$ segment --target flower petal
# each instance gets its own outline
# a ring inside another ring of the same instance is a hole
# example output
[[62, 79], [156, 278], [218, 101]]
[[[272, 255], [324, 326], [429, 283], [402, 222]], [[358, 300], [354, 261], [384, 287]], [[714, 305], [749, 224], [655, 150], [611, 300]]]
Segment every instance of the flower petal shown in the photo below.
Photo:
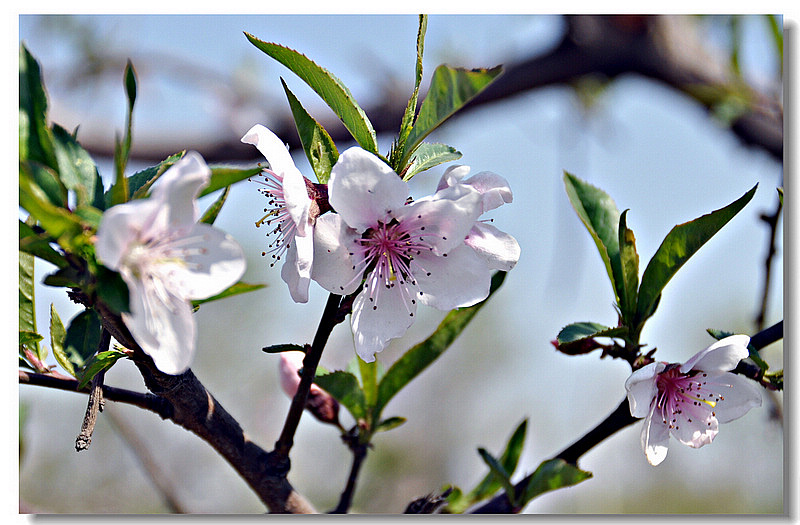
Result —
[[361, 283], [361, 273], [364, 269], [355, 267], [351, 252], [360, 237], [353, 229], [349, 228], [340, 215], [333, 213], [326, 213], [318, 218], [314, 230], [313, 257], [314, 263], [310, 277], [328, 291], [341, 295], [348, 295], [354, 292]]
[[121, 205], [114, 206], [104, 212], [97, 231], [97, 239], [95, 243], [95, 250], [97, 258], [107, 267], [113, 270], [118, 270], [120, 263], [132, 244], [138, 241], [142, 229], [146, 223], [151, 222], [153, 216], [157, 215], [163, 207], [160, 202], [152, 199], [140, 199]]
[[514, 237], [489, 224], [476, 222], [465, 239], [465, 243], [473, 249], [484, 259], [491, 269], [506, 271], [511, 270], [519, 260], [520, 252], [520, 246]]
[[659, 373], [664, 370], [666, 365], [661, 362], [656, 362], [647, 365], [633, 372], [625, 382], [625, 387], [632, 417], [646, 417], [652, 410], [653, 401], [657, 391], [656, 380]]
[[[189, 227], [197, 221], [199, 216], [196, 199], [201, 189], [209, 183], [211, 172], [202, 157], [194, 151], [189, 151], [154, 183], [150, 193], [150, 198], [161, 203], [164, 207], [155, 219], [151, 226], [153, 232], [162, 232], [168, 230], [178, 230]], [[148, 236], [148, 231], [143, 231], [144, 235]]]
[[695, 355], [680, 367], [680, 372], [686, 373], [692, 370], [700, 370], [712, 374], [727, 372], [734, 369], [741, 359], [748, 357], [749, 353], [747, 347], [749, 343], [749, 337], [745, 335], [733, 335], [717, 341]]
[[358, 147], [352, 147], [341, 154], [332, 169], [329, 181], [329, 202], [349, 226], [362, 233], [367, 229], [375, 226], [377, 220], [383, 220], [395, 210], [402, 208], [409, 193], [407, 184], [385, 163], [376, 156]]
[[671, 434], [682, 443], [693, 448], [698, 448], [711, 443], [718, 432], [718, 420], [713, 414], [711, 408], [701, 402], [699, 406], [686, 408], [679, 413], [673, 413], [675, 420], [671, 430]]
[[712, 379], [713, 381], [724, 386], [717, 387], [716, 389], [724, 398], [717, 403], [714, 409], [716, 416], [720, 423], [726, 423], [743, 416], [752, 408], [761, 406], [762, 402], [762, 398], [760, 390], [751, 380], [732, 373], [725, 373]]
[[648, 461], [651, 465], [656, 466], [662, 462], [666, 458], [668, 450], [669, 432], [667, 424], [662, 421], [661, 418], [654, 414], [655, 408], [655, 403], [653, 403], [645, 418], [641, 434], [641, 445]]
[[300, 377], [298, 372], [303, 366], [303, 361], [305, 357], [305, 353], [300, 351], [288, 351], [280, 353], [279, 374], [280, 383], [283, 391], [291, 398], [295, 396], [300, 383]]
[[294, 240], [287, 250], [285, 260], [281, 272], [281, 277], [288, 286], [293, 300], [298, 303], [306, 303], [308, 300], [308, 293], [311, 276], [314, 246], [313, 245], [313, 236], [295, 236]]
[[470, 172], [470, 167], [465, 165], [452, 165], [447, 168], [443, 174], [437, 186], [437, 191], [443, 190], [443, 189], [454, 186], [460, 183], [463, 178]]
[[471, 177], [461, 183], [469, 185], [478, 191], [482, 196], [483, 212], [494, 209], [506, 203], [511, 203], [513, 200], [513, 195], [507, 180], [503, 177], [497, 174], [486, 171], [478, 173]]
[[470, 248], [462, 244], [449, 252], [444, 256], [439, 256], [429, 253], [422, 253], [412, 261], [414, 275], [421, 293], [418, 297], [422, 303], [445, 311], [460, 307], [471, 306], [483, 300], [488, 296], [491, 283], [491, 271], [482, 259]]
[[204, 299], [220, 293], [238, 281], [245, 271], [246, 263], [241, 246], [229, 235], [207, 224], [197, 222], [185, 236], [172, 242], [176, 245], [175, 252], [182, 252], [182, 257], [172, 262], [161, 262], [153, 269], [168, 286], [169, 290], [186, 299]]
[[474, 190], [464, 191], [457, 199], [439, 198], [420, 200], [406, 206], [394, 213], [395, 218], [411, 229], [424, 236], [424, 240], [432, 246], [436, 255], [441, 255], [447, 253], [457, 246], [463, 245], [464, 240], [471, 229], [480, 213], [480, 195]]
[[190, 303], [170, 293], [160, 293], [152, 287], [151, 280], [140, 281], [123, 271], [122, 275], [129, 287], [131, 313], [122, 313], [122, 319], [136, 341], [145, 353], [151, 356], [157, 368], [167, 374], [176, 375], [185, 372], [193, 361], [196, 350], [196, 327], [194, 322]]
[[406, 283], [405, 287], [399, 285], [387, 288], [380, 284], [374, 301], [370, 301], [370, 291], [366, 289], [358, 294], [352, 305], [351, 327], [353, 332], [356, 352], [365, 362], [371, 362], [375, 360], [375, 354], [383, 350], [391, 339], [401, 337], [413, 322], [416, 309], [416, 303], [411, 301], [417, 294], [418, 288], [411, 283]]

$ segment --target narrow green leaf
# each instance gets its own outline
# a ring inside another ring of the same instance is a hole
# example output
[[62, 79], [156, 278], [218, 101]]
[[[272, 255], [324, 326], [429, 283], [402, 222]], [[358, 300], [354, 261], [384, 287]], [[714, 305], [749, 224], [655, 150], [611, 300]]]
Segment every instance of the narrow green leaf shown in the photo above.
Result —
[[123, 76], [123, 81], [128, 102], [126, 117], [125, 133], [121, 141], [118, 136], [115, 141], [114, 158], [114, 162], [116, 178], [116, 182], [109, 191], [110, 201], [110, 206], [127, 202], [130, 194], [128, 186], [128, 180], [125, 175], [131, 147], [132, 137], [132, 124], [133, 112], [136, 96], [136, 75], [132, 63], [128, 59]]
[[[279, 344], [277, 345], [273, 345], [266, 347], [262, 348], [262, 351], [269, 353], [279, 353], [289, 351], [298, 351], [305, 352], [306, 350], [303, 345], [291, 344]], [[318, 371], [319, 374], [319, 368]]]
[[363, 359], [358, 359], [359, 369], [359, 374], [361, 379], [361, 383], [364, 394], [365, 404], [368, 411], [374, 406], [377, 399], [377, 368], [378, 364], [377, 360], [370, 363], [363, 361]]
[[24, 346], [29, 348], [34, 346], [38, 346], [38, 342], [42, 340], [43, 336], [35, 332], [30, 331], [26, 330], [19, 330], [19, 345]]
[[423, 74], [423, 61], [424, 39], [427, 28], [427, 15], [419, 15], [419, 26], [416, 45], [415, 86], [404, 113], [401, 123], [400, 129], [397, 140], [393, 147], [390, 157], [390, 165], [399, 173], [404, 168], [398, 164], [402, 157], [406, 141], [413, 127], [413, 123], [417, 108], [419, 91]]
[[[128, 194], [125, 198], [125, 201], [144, 197], [147, 193], [151, 185], [170, 167], [181, 158], [183, 152], [173, 155], [156, 165], [144, 169], [132, 175], [126, 179], [127, 189]], [[114, 193], [120, 191], [116, 183], [104, 193], [104, 201], [107, 208], [113, 205], [114, 199]]]
[[562, 328], [557, 337], [558, 349], [561, 352], [570, 355], [578, 355], [590, 352], [598, 348], [597, 344], [591, 340], [596, 337], [625, 337], [629, 332], [628, 327], [624, 326], [614, 327], [607, 327], [598, 323], [588, 322], [580, 322], [578, 323], [573, 323]]
[[230, 192], [230, 185], [224, 189], [224, 190], [209, 208], [204, 212], [199, 221], [206, 224], [213, 225], [221, 210]]
[[90, 358], [80, 378], [78, 388], [81, 389], [88, 385], [97, 374], [108, 369], [116, 363], [119, 359], [127, 357], [127, 354], [118, 350], [108, 350], [98, 353]]
[[639, 281], [638, 277], [639, 267], [639, 257], [636, 250], [635, 237], [632, 230], [627, 227], [626, 218], [628, 210], [625, 210], [620, 217], [619, 228], [618, 232], [619, 236], [620, 261], [621, 267], [621, 285], [624, 289], [621, 298], [623, 302], [619, 305], [625, 324], [633, 324], [635, 315]]
[[66, 330], [53, 304], [50, 305], [50, 338], [52, 351], [57, 362], [66, 372], [75, 377], [75, 370], [73, 365], [70, 361], [64, 349], [64, 343], [66, 336]]
[[57, 165], [53, 149], [51, 132], [47, 124], [47, 98], [39, 64], [23, 44], [20, 44], [19, 65], [19, 104], [20, 126], [20, 161], [36, 161], [54, 169]]
[[[770, 366], [761, 358], [758, 351], [752, 345], [748, 345], [749, 357], [758, 366], [765, 372]], [[713, 337], [718, 340], [734, 335], [736, 332], [732, 332], [708, 328], [706, 331]]]
[[414, 152], [407, 170], [403, 175], [403, 180], [408, 181], [416, 174], [429, 169], [437, 165], [462, 158], [462, 154], [454, 148], [445, 144], [435, 143], [422, 143]]
[[404, 145], [402, 166], [406, 164], [419, 144], [434, 130], [493, 82], [502, 73], [502, 65], [489, 69], [473, 69], [453, 68], [446, 65], [440, 65], [434, 72], [429, 90], [423, 101], [413, 127]]
[[86, 309], [73, 318], [67, 329], [64, 344], [65, 352], [69, 360], [73, 365], [76, 371], [82, 369], [91, 357], [97, 352], [101, 336], [101, 322], [97, 313], [90, 309]]
[[607, 193], [565, 171], [564, 180], [567, 194], [572, 205], [581, 220], [589, 232], [597, 247], [607, 271], [617, 302], [620, 306], [623, 302], [621, 291], [624, 294], [622, 271], [621, 267], [618, 230], [620, 215], [615, 203]]
[[200, 192], [199, 197], [202, 197], [220, 189], [224, 188], [253, 176], [257, 175], [261, 172], [261, 168], [257, 167], [251, 168], [236, 168], [228, 166], [210, 166], [211, 170], [211, 176], [209, 185]]
[[91, 205], [103, 208], [105, 204], [102, 197], [103, 193], [102, 181], [99, 175], [95, 162], [89, 154], [75, 139], [73, 135], [60, 126], [54, 125], [52, 134], [54, 151], [57, 162], [57, 168], [60, 179], [66, 188], [75, 193], [77, 205]]
[[406, 422], [406, 418], [400, 417], [390, 417], [379, 422], [375, 427], [375, 432], [383, 432], [391, 430], [400, 426]]
[[653, 307], [660, 296], [663, 289], [669, 281], [688, 259], [739, 212], [752, 198], [757, 188], [757, 184], [741, 197], [727, 206], [700, 217], [694, 220], [674, 227], [667, 235], [648, 264], [642, 276], [637, 307], [637, 313], [638, 323], [643, 323], [654, 311]]
[[328, 132], [314, 119], [310, 116], [290, 90], [282, 78], [280, 79], [289, 103], [303, 148], [319, 183], [323, 184], [327, 183], [333, 166], [338, 158], [338, 151]]
[[482, 459], [489, 467], [494, 479], [498, 481], [500, 485], [504, 490], [512, 503], [513, 507], [517, 505], [515, 501], [516, 496], [514, 487], [510, 480], [510, 475], [503, 467], [498, 460], [491, 455], [483, 448], [479, 448], [478, 451]]
[[19, 180], [19, 206], [24, 209], [34, 218], [50, 237], [54, 238], [63, 248], [72, 248], [73, 240], [83, 232], [82, 224], [76, 216], [65, 209], [53, 205], [41, 189], [29, 178], [20, 173]]
[[211, 297], [205, 299], [195, 300], [191, 303], [196, 307], [202, 304], [233, 296], [254, 291], [265, 287], [267, 285], [261, 284], [251, 284], [239, 281], [220, 293]]
[[560, 488], [572, 486], [592, 477], [592, 473], [581, 470], [561, 459], [551, 459], [540, 464], [531, 477], [524, 490], [522, 496], [520, 503], [521, 508], [534, 498], [546, 492]]
[[343, 371], [335, 371], [327, 373], [322, 373], [318, 370], [314, 382], [337, 400], [341, 405], [345, 406], [356, 420], [362, 420], [366, 418], [366, 405], [363, 392], [360, 387], [356, 378], [353, 374]]
[[34, 257], [28, 253], [19, 252], [19, 330], [36, 333], [35, 302], [34, 261]]
[[[513, 432], [499, 461], [503, 469], [509, 476], [513, 475], [521, 455], [527, 428], [527, 418]], [[494, 473], [490, 472], [466, 497], [464, 508], [456, 512], [462, 512], [468, 507], [495, 494], [502, 486], [501, 482]]]
[[379, 382], [377, 399], [374, 414], [380, 414], [391, 398], [444, 352], [461, 333], [480, 309], [499, 288], [505, 278], [506, 272], [498, 272], [493, 276], [489, 296], [485, 300], [473, 306], [451, 311], [439, 325], [434, 333], [424, 341], [411, 348], [390, 367]]
[[27, 176], [33, 179], [36, 185], [38, 185], [46, 195], [50, 203], [55, 206], [65, 208], [68, 204], [68, 192], [58, 175], [53, 169], [37, 162], [27, 162], [20, 165], [20, 170]]
[[129, 111], [132, 111], [135, 103], [137, 91], [137, 78], [135, 70], [131, 61], [128, 59], [124, 72], [124, 82], [126, 94], [128, 101], [128, 105]]
[[319, 66], [304, 55], [292, 49], [277, 44], [265, 42], [245, 32], [248, 40], [256, 47], [291, 70], [319, 95], [340, 119], [356, 141], [362, 148], [375, 154], [378, 152], [375, 132], [365, 113], [356, 102], [351, 93], [341, 81], [327, 70]]

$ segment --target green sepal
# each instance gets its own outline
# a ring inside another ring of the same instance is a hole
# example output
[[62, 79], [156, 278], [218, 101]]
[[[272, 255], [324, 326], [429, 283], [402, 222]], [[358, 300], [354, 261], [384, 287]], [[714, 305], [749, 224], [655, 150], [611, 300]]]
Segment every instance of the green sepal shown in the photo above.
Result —
[[639, 290], [639, 296], [637, 304], [637, 324], [641, 325], [655, 310], [654, 306], [666, 285], [688, 259], [695, 253], [742, 209], [752, 198], [757, 188], [757, 184], [737, 200], [725, 207], [714, 211], [689, 222], [675, 226], [667, 235], [648, 264], [643, 273]]
[[293, 72], [318, 94], [340, 119], [356, 141], [362, 148], [377, 155], [378, 151], [375, 132], [371, 123], [362, 109], [356, 102], [351, 92], [340, 80], [327, 70], [319, 66], [304, 55], [292, 49], [273, 43], [265, 42], [245, 32], [246, 37], [254, 46], [285, 66]]
[[307, 157], [319, 183], [327, 184], [332, 168], [338, 159], [338, 151], [333, 140], [328, 133], [316, 120], [311, 117], [288, 87], [282, 77], [281, 82], [289, 103], [294, 119], [300, 140]]

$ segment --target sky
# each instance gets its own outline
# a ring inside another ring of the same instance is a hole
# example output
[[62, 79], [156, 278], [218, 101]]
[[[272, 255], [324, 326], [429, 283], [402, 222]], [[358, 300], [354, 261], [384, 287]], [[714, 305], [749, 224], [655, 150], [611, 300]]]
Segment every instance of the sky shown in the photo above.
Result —
[[[598, 253], [566, 198], [562, 178], [564, 169], [605, 190], [628, 215], [643, 267], [671, 227], [733, 202], [758, 182], [760, 188], [746, 209], [696, 254], [667, 286], [658, 312], [642, 336], [664, 361], [683, 361], [710, 343], [707, 327], [750, 333], [758, 302], [765, 237], [757, 215], [774, 208], [781, 167], [764, 153], [743, 147], [694, 103], [664, 87], [639, 78], [625, 77], [611, 85], [593, 109], [586, 113], [568, 87], [545, 88], [465, 114], [437, 131], [434, 138], [464, 152], [458, 163], [504, 175], [514, 191], [514, 203], [493, 212], [494, 225], [516, 236], [523, 256], [503, 287], [451, 349], [389, 404], [387, 416], [402, 415], [408, 423], [379, 437], [365, 467], [354, 505], [362, 512], [400, 511], [404, 502], [453, 482], [468, 490], [485, 472], [475, 449], [481, 445], [496, 453], [522, 418], [531, 421], [521, 468], [528, 472], [600, 421], [623, 399], [627, 365], [595, 355], [572, 357], [557, 354], [549, 343], [566, 323], [589, 320], [614, 325], [613, 295]], [[297, 49], [338, 75], [364, 107], [386, 78], [411, 93], [417, 16], [100, 16], [68, 21], [88, 25], [106, 53], [123, 61], [130, 56], [140, 75], [133, 143], [163, 140], [200, 144], [209, 137], [240, 136], [255, 123], [267, 124], [285, 106], [279, 75], [311, 111], [325, 111], [296, 77], [251, 46], [241, 32]], [[580, 460], [595, 478], [577, 487], [543, 496], [528, 507], [527, 512], [668, 512], [677, 508], [716, 512], [780, 512], [783, 486], [781, 429], [763, 407], [724, 427], [714, 444], [697, 451], [672, 443], [667, 461], [656, 469], [647, 465], [639, 445], [639, 424], [623, 430]], [[254, 186], [236, 185], [216, 225], [234, 235], [248, 251], [247, 281], [268, 283], [264, 291], [200, 308], [200, 350], [194, 372], [265, 448], [276, 438], [288, 403], [277, 388], [277, 360], [259, 351], [264, 345], [309, 340], [327, 294], [317, 287], [306, 305], [293, 304], [279, 275], [258, 256], [267, 240], [253, 226], [263, 205]], [[159, 500], [111, 423], [101, 427], [89, 453], [78, 455], [70, 450], [86, 404], [82, 397], [19, 387], [19, 397], [29, 408], [28, 451], [20, 473], [20, 494], [33, 504], [68, 513], [80, 509], [74, 476], [88, 479], [82, 490], [90, 507], [119, 512], [159, 511]], [[562, 30], [557, 16], [437, 16], [429, 18], [425, 47], [425, 85], [438, 62], [484, 68], [546, 50]], [[197, 512], [260, 512], [258, 503], [237, 476], [194, 436], [130, 407], [114, 407], [115, 414], [135, 423], [154, 453], [168, 468], [188, 507]], [[57, 82], [81, 65], [58, 30], [34, 16], [19, 19], [19, 36], [43, 65], [54, 120], [87, 136], [111, 139], [124, 123], [124, 96], [120, 80], [69, 90]], [[293, 456], [292, 482], [322, 507], [334, 504], [346, 476], [347, 453], [334, 432], [304, 417]], [[757, 83], [774, 73], [762, 35], [754, 24], [748, 26], [745, 66]], [[378, 356], [387, 365], [433, 330], [444, 313], [425, 311], [409, 332]], [[321, 363], [328, 369], [344, 368], [354, 355], [347, 325], [338, 326]], [[783, 318], [783, 274], [778, 260], [767, 324]], [[37, 299], [40, 310], [52, 301], [65, 320], [74, 309], [59, 290], [43, 288]], [[110, 371], [107, 383], [138, 390], [144, 388], [131, 365]], [[433, 190], [444, 166], [414, 178], [411, 191], [419, 197]], [[143, 493], [140, 501], [102, 501], [100, 486]], [[781, 344], [765, 353], [775, 369], [782, 366]], [[747, 477], [731, 458], [744, 451], [750, 458]], [[701, 480], [704, 488], [681, 485], [685, 476]], [[312, 176], [305, 157], [294, 156], [302, 172]], [[379, 137], [382, 152], [392, 138]], [[317, 478], [343, 481], [321, 485]], [[54, 503], [44, 493], [61, 495]]]

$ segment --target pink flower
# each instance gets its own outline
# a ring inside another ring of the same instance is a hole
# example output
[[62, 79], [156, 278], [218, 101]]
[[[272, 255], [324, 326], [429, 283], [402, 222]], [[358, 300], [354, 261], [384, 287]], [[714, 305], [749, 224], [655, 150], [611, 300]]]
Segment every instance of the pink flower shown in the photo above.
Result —
[[95, 248], [98, 260], [109, 268], [119, 272], [129, 289], [130, 311], [122, 313], [122, 319], [143, 351], [152, 357], [157, 368], [167, 374], [180, 374], [188, 369], [195, 355], [197, 330], [192, 313], [191, 300], [207, 298], [220, 293], [238, 281], [245, 271], [245, 260], [241, 247], [232, 237], [207, 224], [197, 222], [199, 217], [196, 198], [202, 188], [208, 184], [211, 173], [201, 156], [195, 152], [189, 152], [166, 171], [154, 184], [149, 198], [135, 200], [112, 207], [105, 212], [98, 229]]
[[262, 125], [254, 125], [240, 141], [256, 146], [268, 161], [270, 168], [262, 171], [263, 180], [255, 180], [264, 186], [261, 191], [268, 199], [268, 207], [264, 209], [267, 214], [255, 225], [267, 224], [274, 227], [268, 234], [276, 234], [276, 240], [269, 246], [270, 250], [263, 254], [270, 253], [277, 263], [285, 254], [285, 259], [281, 272], [282, 279], [288, 284], [293, 301], [301, 303], [307, 303], [313, 257], [313, 220], [310, 211], [313, 200], [309, 197], [305, 179], [295, 165], [284, 143], [273, 133]]
[[749, 337], [745, 335], [734, 335], [718, 341], [700, 352], [683, 364], [652, 363], [632, 373], [625, 383], [631, 414], [635, 417], [645, 417], [641, 438], [641, 444], [650, 465], [658, 465], [666, 458], [670, 434], [684, 444], [694, 448], [699, 448], [712, 442], [718, 431], [718, 424], [728, 422], [744, 415], [753, 407], [761, 406], [761, 394], [749, 380], [731, 372], [743, 358], [748, 356]]
[[482, 210], [481, 194], [470, 186], [459, 187], [459, 194], [444, 198], [434, 197], [408, 203], [409, 190], [407, 184], [387, 165], [376, 156], [358, 147], [353, 147], [342, 153], [333, 168], [329, 182], [329, 202], [337, 213], [321, 215], [316, 222], [313, 279], [330, 292], [345, 296], [359, 291], [353, 303], [351, 321], [357, 355], [370, 363], [391, 339], [402, 336], [413, 322], [418, 302], [443, 310], [472, 305], [487, 298], [492, 272], [483, 259], [463, 242]]

